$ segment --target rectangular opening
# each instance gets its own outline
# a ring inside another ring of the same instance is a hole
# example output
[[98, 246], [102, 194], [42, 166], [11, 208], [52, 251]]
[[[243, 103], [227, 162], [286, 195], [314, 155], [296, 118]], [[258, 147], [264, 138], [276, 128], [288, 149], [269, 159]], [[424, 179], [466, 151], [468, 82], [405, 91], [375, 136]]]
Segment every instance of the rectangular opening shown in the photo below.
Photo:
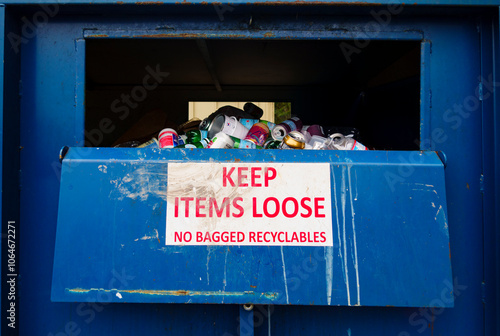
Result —
[[165, 127], [175, 128], [189, 119], [189, 102], [198, 101], [227, 102], [290, 102], [293, 106], [292, 114], [301, 118], [305, 125], [318, 124], [323, 126], [354, 127], [359, 130], [360, 140], [370, 148], [381, 150], [418, 150], [420, 139], [420, 41], [372, 41], [364, 48], [358, 49], [352, 40], [218, 40], [168, 39], [88, 39], [86, 43], [86, 88], [85, 135], [86, 147], [110, 147], [128, 140], [147, 141]]

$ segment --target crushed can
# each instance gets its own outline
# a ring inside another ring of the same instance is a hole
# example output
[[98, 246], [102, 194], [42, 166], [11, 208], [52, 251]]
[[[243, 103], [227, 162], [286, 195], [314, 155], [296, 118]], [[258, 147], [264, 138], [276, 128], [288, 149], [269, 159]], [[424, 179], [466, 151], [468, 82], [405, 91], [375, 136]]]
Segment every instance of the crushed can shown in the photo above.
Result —
[[272, 138], [268, 138], [268, 139], [264, 144], [263, 148], [266, 149], [279, 149], [281, 144], [281, 141], [275, 140], [271, 137]]
[[298, 130], [302, 129], [302, 121], [297, 117], [293, 117], [279, 124], [274, 127], [271, 133], [273, 139], [278, 140], [282, 140], [286, 135], [292, 131]]
[[368, 150], [368, 148], [356, 140], [351, 136], [344, 136], [344, 135], [340, 133], [336, 133], [334, 134], [333, 134], [329, 137], [331, 140], [334, 147], [339, 150]]
[[306, 142], [305, 137], [301, 132], [297, 131], [290, 131], [283, 139], [282, 144], [282, 148], [285, 149], [289, 148], [294, 149], [304, 149], [305, 147]]

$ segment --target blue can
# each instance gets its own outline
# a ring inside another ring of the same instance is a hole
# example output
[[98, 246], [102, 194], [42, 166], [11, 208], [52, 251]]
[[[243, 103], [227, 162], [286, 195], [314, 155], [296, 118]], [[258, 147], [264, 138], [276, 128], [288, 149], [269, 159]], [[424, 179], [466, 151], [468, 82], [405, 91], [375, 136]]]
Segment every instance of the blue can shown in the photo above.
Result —
[[258, 119], [240, 119], [239, 122], [245, 126], [245, 127], [249, 129], [255, 124], [260, 122], [260, 120]]

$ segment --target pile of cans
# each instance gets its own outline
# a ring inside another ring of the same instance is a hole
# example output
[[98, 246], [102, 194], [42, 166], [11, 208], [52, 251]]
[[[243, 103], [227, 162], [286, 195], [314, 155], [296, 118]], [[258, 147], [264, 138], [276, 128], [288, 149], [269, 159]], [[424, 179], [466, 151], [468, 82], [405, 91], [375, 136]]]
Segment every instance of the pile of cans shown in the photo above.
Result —
[[[213, 119], [204, 119], [199, 125], [198, 129], [191, 129], [180, 135], [173, 128], [165, 128], [158, 134], [158, 146], [162, 148], [210, 148], [229, 149], [233, 148], [256, 149], [307, 149], [330, 150], [368, 150], [365, 146], [355, 140], [352, 134], [346, 135], [341, 133], [325, 134], [322, 125], [304, 125], [298, 117], [293, 117], [281, 123], [277, 124], [264, 120], [239, 118], [218, 113]], [[156, 146], [156, 139], [152, 139], [146, 146], [140, 147]]]

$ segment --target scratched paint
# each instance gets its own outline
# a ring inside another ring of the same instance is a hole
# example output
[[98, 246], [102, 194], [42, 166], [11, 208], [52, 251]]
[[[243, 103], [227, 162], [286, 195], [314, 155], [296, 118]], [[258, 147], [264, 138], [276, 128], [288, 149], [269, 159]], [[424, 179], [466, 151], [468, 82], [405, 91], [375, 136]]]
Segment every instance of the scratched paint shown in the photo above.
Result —
[[[348, 165], [348, 170], [349, 190], [351, 210], [352, 226], [353, 233], [354, 255], [354, 264], [356, 275], [357, 298], [357, 305], [360, 305], [360, 286], [358, 260], [357, 240], [356, 236], [355, 215], [353, 201], [351, 178], [351, 171], [352, 165]], [[357, 182], [354, 184], [357, 185]]]
[[283, 274], [285, 289], [286, 299], [286, 303], [289, 304], [288, 285], [287, 281], [286, 268], [285, 260], [283, 250], [283, 246], [281, 246], [281, 252], [282, 264]]
[[342, 219], [343, 237], [344, 266], [347, 297], [347, 305], [351, 305], [350, 293], [349, 278], [347, 259], [347, 248], [346, 225], [346, 196], [345, 173], [345, 166], [342, 166], [341, 192]]
[[326, 285], [327, 305], [331, 305], [332, 290], [333, 284], [333, 247], [331, 246], [326, 246], [328, 247], [324, 247], [325, 261], [325, 271]]
[[167, 178], [166, 165], [142, 164], [132, 162], [130, 172], [122, 176], [115, 177], [109, 180], [109, 182], [114, 188], [111, 190], [110, 197], [117, 200], [122, 200], [125, 198], [129, 198], [134, 200], [138, 199], [142, 201], [147, 201], [150, 196], [154, 196], [166, 201], [167, 197]]
[[[231, 292], [223, 291], [204, 291], [182, 290], [148, 290], [138, 289], [134, 290], [132, 289], [126, 290], [120, 289], [119, 293], [140, 294], [147, 295], [170, 296], [243, 296], [248, 295], [263, 296], [270, 299], [275, 299], [280, 295], [275, 292], [271, 292], [259, 293], [251, 291], [229, 291]], [[66, 289], [67, 291], [72, 293], [87, 294], [93, 292], [114, 293], [118, 293], [117, 289], [89, 288], [91, 289], [76, 288], [71, 289]]]

